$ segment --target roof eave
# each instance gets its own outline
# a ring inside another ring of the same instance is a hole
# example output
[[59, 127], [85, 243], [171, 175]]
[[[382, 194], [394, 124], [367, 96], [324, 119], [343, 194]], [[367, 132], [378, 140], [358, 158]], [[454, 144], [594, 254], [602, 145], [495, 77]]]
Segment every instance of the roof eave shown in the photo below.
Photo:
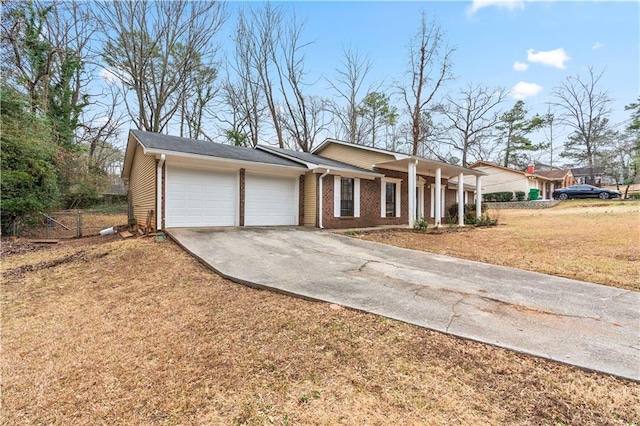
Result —
[[145, 153], [159, 155], [163, 154], [183, 158], [190, 158], [224, 163], [246, 165], [248, 166], [253, 165], [262, 165], [276, 168], [293, 169], [298, 169], [302, 172], [304, 168], [300, 166], [294, 166], [284, 165], [255, 161], [232, 159], [211, 155], [187, 153], [179, 151], [165, 150], [167, 149], [148, 148], [150, 149], [145, 149]]

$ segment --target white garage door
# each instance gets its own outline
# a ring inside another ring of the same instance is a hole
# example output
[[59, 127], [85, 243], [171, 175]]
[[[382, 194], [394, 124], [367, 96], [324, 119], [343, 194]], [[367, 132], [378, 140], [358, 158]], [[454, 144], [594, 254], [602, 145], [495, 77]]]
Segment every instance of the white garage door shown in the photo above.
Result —
[[238, 181], [237, 172], [224, 172], [181, 168], [168, 166], [166, 176], [166, 211], [165, 215], [166, 227], [195, 227], [218, 226], [236, 226]]
[[279, 177], [251, 174], [247, 173], [245, 177], [245, 226], [298, 225], [298, 213], [297, 178]]

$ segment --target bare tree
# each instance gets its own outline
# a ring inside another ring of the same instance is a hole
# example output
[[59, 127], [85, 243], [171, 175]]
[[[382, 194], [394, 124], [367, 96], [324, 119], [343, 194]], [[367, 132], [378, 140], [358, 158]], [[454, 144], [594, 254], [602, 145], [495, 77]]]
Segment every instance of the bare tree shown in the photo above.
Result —
[[[328, 80], [331, 89], [335, 91], [341, 102], [332, 102], [332, 108], [341, 134], [346, 135], [346, 140], [353, 143], [361, 143], [363, 137], [361, 125], [358, 119], [360, 115], [359, 108], [363, 92], [366, 94], [373, 90], [372, 84], [363, 91], [363, 86], [368, 75], [372, 67], [372, 63], [368, 56], [361, 56], [357, 50], [343, 49], [343, 56], [340, 68], [336, 68], [336, 76], [334, 81]], [[344, 102], [344, 106], [339, 104]]]
[[325, 115], [327, 111], [326, 101], [318, 97], [304, 95], [303, 89], [306, 84], [304, 80], [306, 75], [304, 51], [308, 44], [301, 41], [305, 22], [297, 20], [294, 14], [281, 35], [278, 52], [274, 55], [273, 60], [277, 73], [284, 111], [279, 112], [280, 121], [286, 128], [290, 138], [295, 143], [297, 148], [308, 153], [313, 147], [316, 137], [329, 126], [330, 122]]
[[[107, 38], [103, 50], [103, 57], [112, 72], [122, 83], [123, 98], [129, 114], [139, 128], [155, 132], [164, 132], [179, 110], [185, 106], [184, 96], [193, 93], [200, 69], [213, 66], [217, 47], [214, 40], [226, 18], [225, 4], [217, 1], [204, 2], [160, 1], [151, 2], [134, 0], [103, 3], [97, 3], [103, 21], [103, 29]], [[131, 90], [133, 99], [127, 96]]]
[[552, 95], [555, 100], [551, 103], [558, 112], [557, 116], [560, 123], [571, 129], [572, 133], [564, 145], [562, 156], [576, 160], [587, 164], [590, 170], [591, 182], [595, 182], [594, 166], [603, 146], [607, 144], [610, 140], [611, 129], [609, 125], [608, 116], [611, 112], [610, 105], [612, 100], [607, 92], [600, 90], [598, 86], [604, 72], [597, 73], [590, 67], [586, 78], [578, 76], [568, 77], [557, 87], [553, 91]]
[[412, 141], [412, 154], [416, 155], [419, 150], [422, 129], [421, 118], [424, 112], [429, 110], [438, 91], [445, 82], [453, 78], [451, 72], [452, 64], [451, 57], [456, 49], [446, 44], [443, 31], [434, 19], [428, 22], [425, 12], [422, 12], [421, 17], [420, 27], [417, 33], [410, 42], [408, 50], [409, 57], [407, 73], [410, 81], [410, 85], [400, 87], [400, 92], [411, 119]]
[[[283, 18], [282, 8], [267, 3], [262, 7], [252, 8], [240, 11], [235, 35], [237, 72], [241, 80], [242, 87], [250, 94], [249, 98], [256, 101], [254, 85], [258, 84], [262, 93], [261, 97], [266, 105], [279, 146], [284, 148], [284, 141], [277, 96], [277, 80], [275, 64], [278, 48], [281, 38]], [[257, 103], [254, 110], [258, 109]]]
[[448, 134], [444, 141], [455, 151], [460, 152], [462, 166], [467, 167], [470, 153], [474, 152], [480, 157], [484, 157], [483, 153], [487, 148], [484, 144], [491, 135], [495, 126], [500, 122], [499, 105], [506, 100], [507, 91], [500, 88], [491, 90], [481, 85], [468, 84], [465, 88], [460, 91], [457, 97], [447, 96], [445, 104], [438, 109], [448, 124]]

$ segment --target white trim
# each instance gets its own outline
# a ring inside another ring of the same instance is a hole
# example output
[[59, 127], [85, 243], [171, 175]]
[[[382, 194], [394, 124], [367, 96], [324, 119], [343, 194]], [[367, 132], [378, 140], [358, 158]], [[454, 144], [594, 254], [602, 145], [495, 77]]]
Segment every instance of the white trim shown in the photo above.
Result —
[[482, 177], [480, 176], [476, 176], [476, 218], [479, 219], [482, 217], [482, 213], [481, 209], [482, 203]]
[[442, 189], [442, 184], [441, 180], [442, 176], [442, 169], [437, 166], [435, 174], [435, 189], [434, 193], [435, 197], [435, 205], [434, 212], [440, 212], [440, 216], [436, 216], [434, 221], [436, 228], [441, 226], [441, 221], [442, 217], [441, 213], [443, 204]]
[[341, 176], [335, 174], [334, 179], [334, 217], [340, 217], [341, 211]]
[[464, 176], [462, 172], [458, 175], [458, 182], [461, 182], [457, 186], [457, 192], [458, 214], [458, 226], [463, 227], [464, 225], [464, 183], [463, 185], [464, 180]]
[[311, 153], [314, 154], [318, 151], [322, 150], [325, 146], [331, 143], [342, 145], [379, 153], [386, 154], [393, 157], [397, 160], [411, 158], [409, 155], [400, 153], [377, 148], [354, 144], [349, 142], [334, 139], [328, 138], [315, 148], [311, 150]]
[[250, 169], [250, 166], [265, 167], [281, 169], [297, 170], [301, 174], [303, 174], [308, 170], [302, 166], [290, 166], [243, 160], [231, 159], [209, 155], [186, 153], [176, 151], [153, 149], [155, 148], [145, 148], [143, 144], [140, 143], [145, 154], [159, 154], [157, 155], [166, 154], [167, 156], [167, 160], [169, 160], [169, 156], [176, 158], [195, 159], [204, 160], [209, 162], [227, 164], [235, 164], [240, 165], [241, 168]]
[[418, 208], [417, 210], [418, 217], [415, 219], [420, 219], [424, 218], [425, 214], [424, 209], [424, 203], [425, 199], [424, 195], [425, 181], [423, 178], [419, 177], [416, 186], [418, 190], [418, 195], [416, 200]]
[[360, 217], [360, 179], [358, 178], [354, 178], [354, 217]]
[[416, 173], [416, 169], [418, 161], [417, 159], [413, 159], [413, 160], [409, 162], [407, 169], [408, 177], [408, 223], [411, 228], [414, 224], [416, 219], [416, 202], [417, 204], [416, 195], [416, 189], [417, 187], [416, 182], [417, 178]]
[[402, 179], [398, 178], [393, 178], [385, 177], [381, 179], [381, 211], [380, 213], [382, 218], [386, 218], [386, 183], [391, 183], [395, 184], [395, 193], [396, 197], [395, 204], [395, 217], [401, 217], [401, 187]]

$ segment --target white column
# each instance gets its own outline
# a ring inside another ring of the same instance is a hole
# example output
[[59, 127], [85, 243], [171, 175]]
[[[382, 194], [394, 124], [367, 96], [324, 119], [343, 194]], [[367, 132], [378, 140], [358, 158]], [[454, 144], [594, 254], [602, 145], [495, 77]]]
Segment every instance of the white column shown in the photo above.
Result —
[[464, 224], [464, 176], [462, 172], [458, 176], [458, 189], [457, 193], [458, 203], [458, 225], [463, 228]]
[[479, 219], [482, 217], [482, 212], [481, 208], [482, 204], [482, 177], [480, 176], [476, 176], [476, 218]]
[[435, 200], [434, 207], [435, 226], [436, 228], [441, 226], [441, 220], [442, 216], [441, 211], [442, 207], [441, 180], [441, 168], [438, 167], [436, 170], [435, 179], [435, 185], [434, 196]]
[[417, 160], [410, 160], [408, 166], [408, 216], [409, 226], [413, 227], [416, 219], [415, 215], [416, 207], [416, 185], [417, 181], [416, 170]]

